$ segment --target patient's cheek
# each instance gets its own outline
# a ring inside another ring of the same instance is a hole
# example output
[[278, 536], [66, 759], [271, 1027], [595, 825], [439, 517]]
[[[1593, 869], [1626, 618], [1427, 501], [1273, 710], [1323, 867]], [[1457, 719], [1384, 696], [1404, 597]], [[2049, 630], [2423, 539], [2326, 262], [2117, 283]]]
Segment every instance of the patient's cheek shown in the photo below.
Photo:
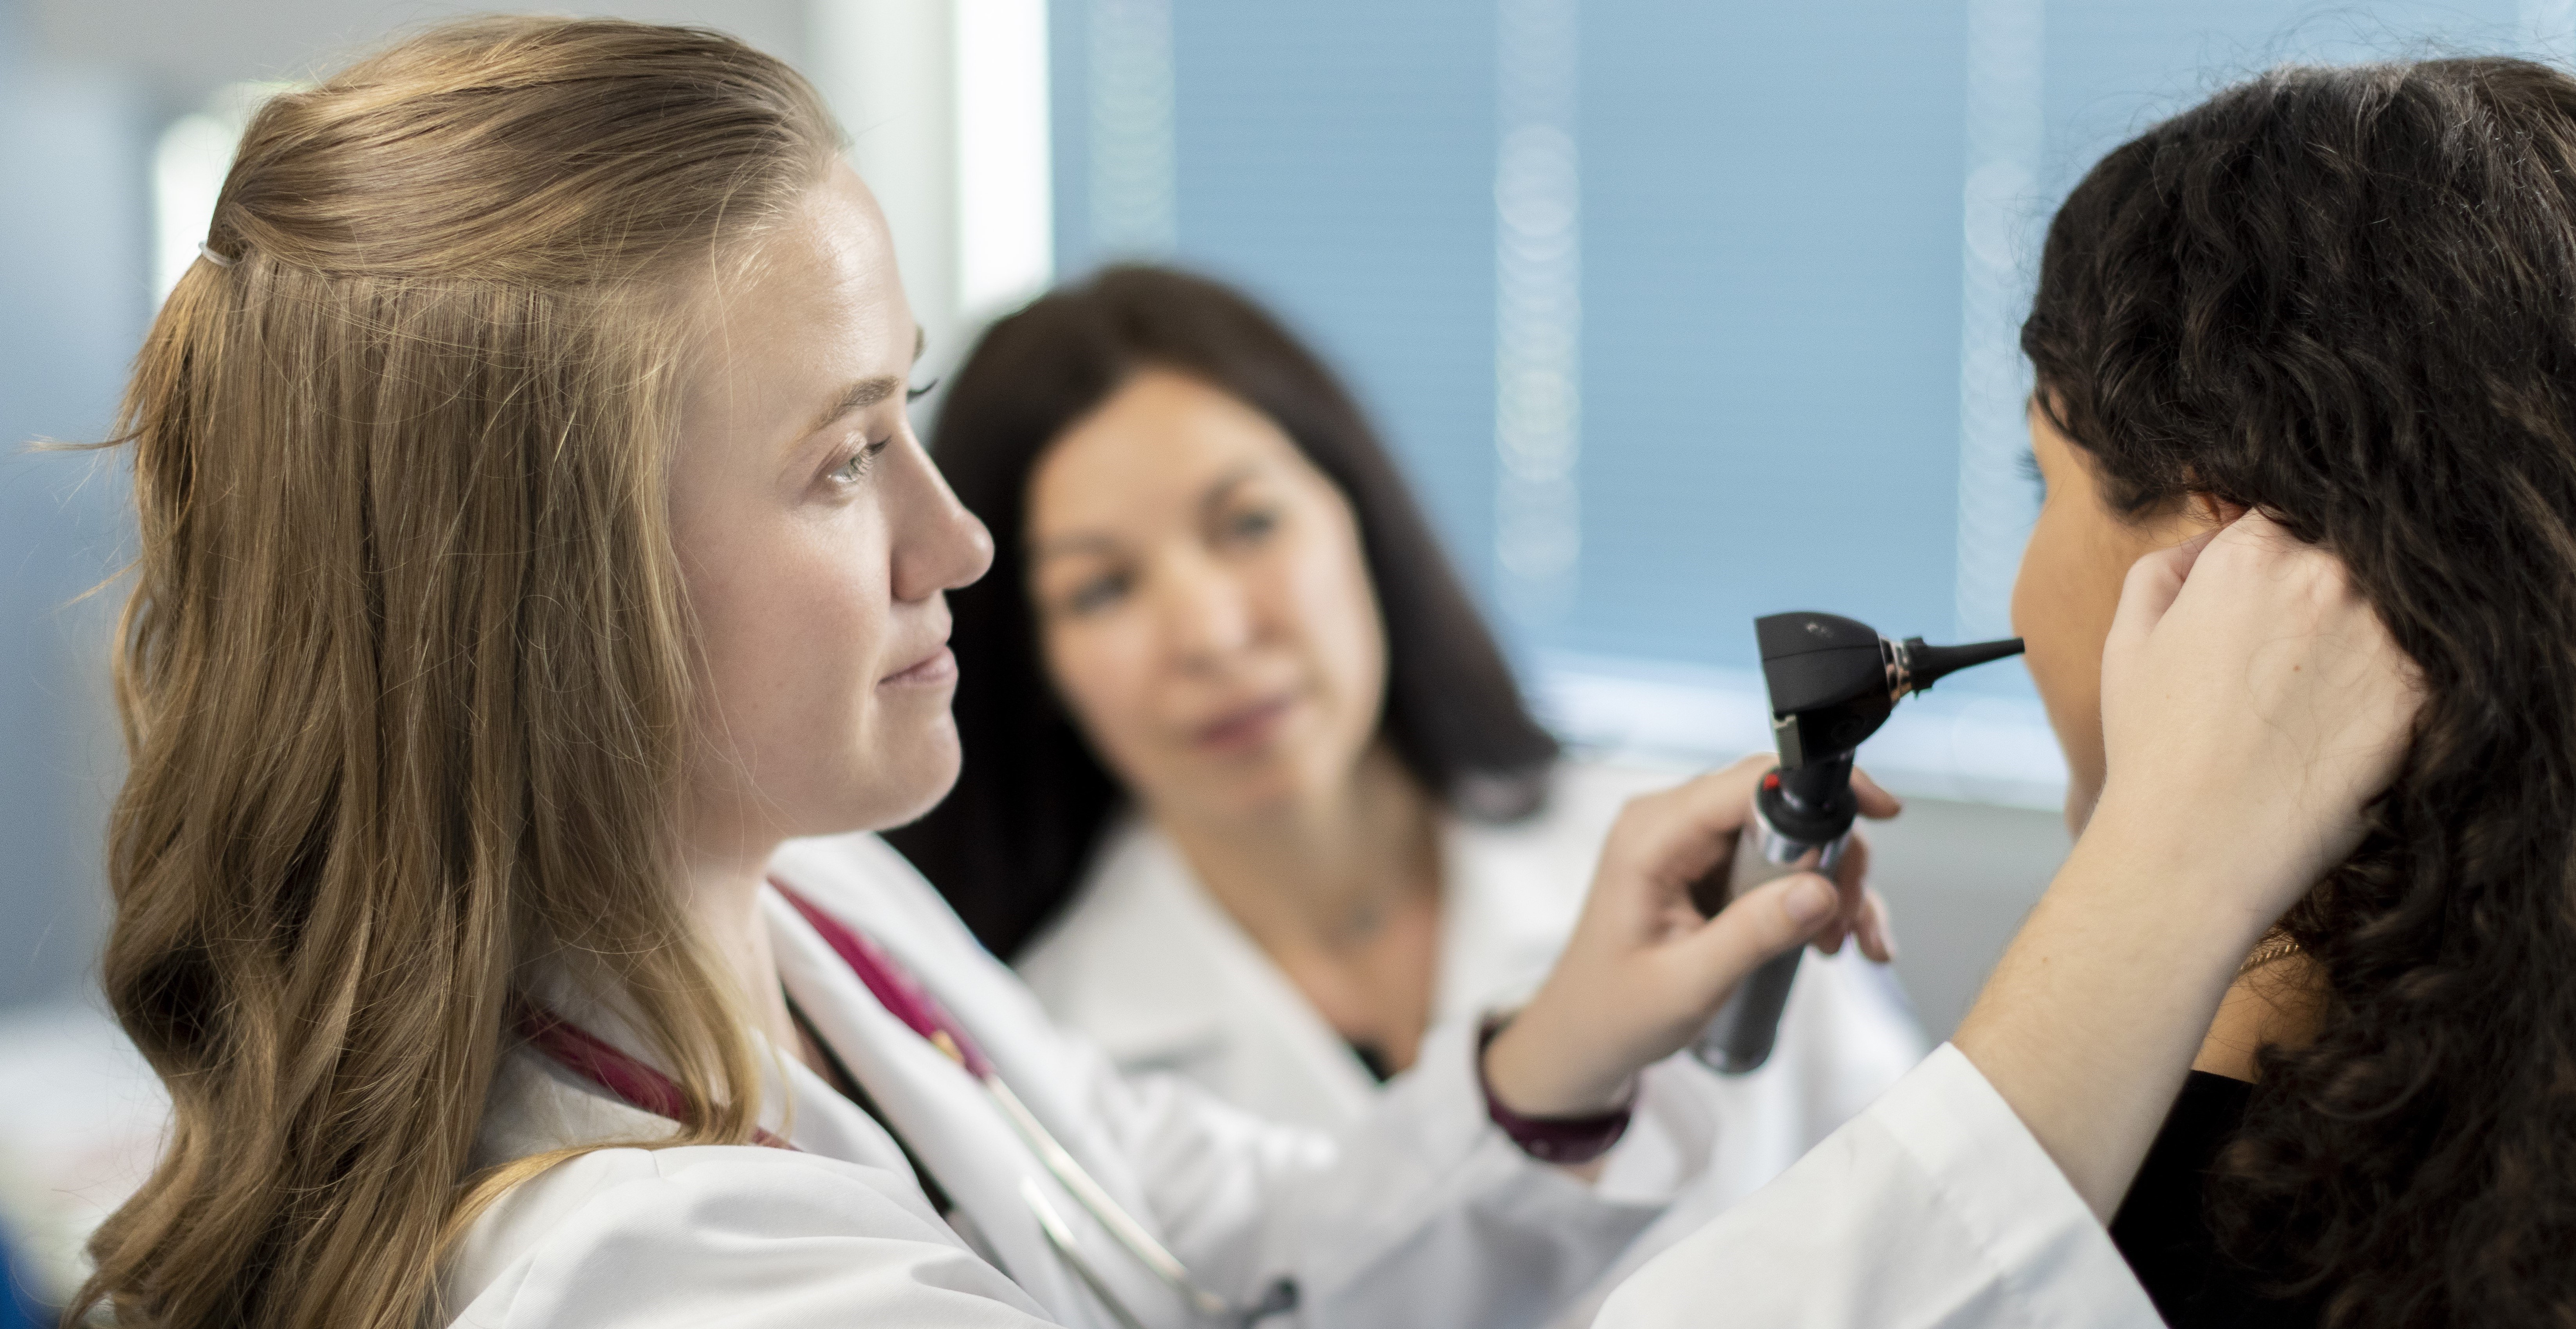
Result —
[[2064, 806], [2064, 820], [2071, 839], [2081, 836], [2099, 799], [2100, 789], [2099, 782], [2085, 782], [2070, 775]]

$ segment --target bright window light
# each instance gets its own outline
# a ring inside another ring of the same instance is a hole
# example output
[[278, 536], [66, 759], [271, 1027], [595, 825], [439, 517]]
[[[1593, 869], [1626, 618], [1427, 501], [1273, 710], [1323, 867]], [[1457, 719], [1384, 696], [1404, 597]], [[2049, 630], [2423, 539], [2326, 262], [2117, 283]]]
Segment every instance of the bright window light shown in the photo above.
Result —
[[979, 0], [954, 6], [958, 270], [959, 310], [970, 318], [985, 317], [1038, 295], [1052, 280], [1054, 267], [1049, 96], [1048, 20], [1046, 0]]
[[163, 131], [155, 151], [153, 175], [155, 302], [164, 298], [198, 255], [198, 246], [205, 240], [220, 191], [248, 119], [264, 100], [293, 85], [271, 82], [229, 84], [211, 97], [204, 110], [179, 117]]
[[161, 135], [154, 157], [153, 194], [155, 213], [154, 301], [164, 300], [188, 266], [196, 260], [237, 144], [239, 130], [208, 113], [193, 113], [176, 119]]

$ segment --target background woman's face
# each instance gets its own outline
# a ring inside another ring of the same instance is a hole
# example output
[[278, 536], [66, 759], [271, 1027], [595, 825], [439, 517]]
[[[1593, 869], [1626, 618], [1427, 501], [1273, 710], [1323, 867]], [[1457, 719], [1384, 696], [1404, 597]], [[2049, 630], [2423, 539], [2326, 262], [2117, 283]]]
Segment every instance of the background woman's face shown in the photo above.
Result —
[[1378, 729], [1386, 675], [1385, 636], [1350, 504], [1272, 420], [1227, 393], [1178, 373], [1148, 369], [1053, 441], [1030, 476], [1027, 512], [1030, 586], [1050, 678], [1099, 755], [1150, 809], [1221, 816], [1258, 813], [1339, 789]]
[[2187, 540], [2209, 526], [2193, 506], [2133, 521], [2118, 516], [2105, 504], [2088, 456], [2034, 408], [2027, 415], [2033, 451], [2046, 493], [2019, 570], [2012, 601], [2013, 629], [2027, 641], [2026, 660], [2070, 769], [2065, 812], [2070, 831], [2080, 832], [2101, 792], [2105, 771], [2100, 709], [2100, 679], [2103, 650], [2128, 568], [2146, 553]]
[[690, 775], [690, 837], [698, 852], [719, 856], [791, 836], [896, 824], [924, 812], [954, 782], [960, 755], [949, 707], [955, 680], [944, 591], [977, 578], [990, 563], [990, 537], [958, 503], [911, 433], [905, 389], [919, 336], [899, 285], [887, 229], [864, 185], [839, 164], [747, 268], [702, 296], [702, 340], [683, 386], [680, 439], [672, 467], [672, 532], [695, 623], [703, 682]]

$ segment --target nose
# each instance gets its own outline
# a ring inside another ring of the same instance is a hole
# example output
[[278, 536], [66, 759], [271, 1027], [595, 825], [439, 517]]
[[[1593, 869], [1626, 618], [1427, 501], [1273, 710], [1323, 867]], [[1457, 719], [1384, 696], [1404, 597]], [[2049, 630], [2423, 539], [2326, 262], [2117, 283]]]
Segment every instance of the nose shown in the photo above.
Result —
[[1212, 669], [1252, 642], [1256, 629], [1250, 599], [1236, 575], [1196, 552], [1173, 557], [1157, 578], [1156, 605], [1163, 635], [1175, 663], [1188, 670]]
[[961, 504], [921, 445], [907, 432], [897, 450], [891, 510], [892, 535], [891, 566], [892, 593], [899, 601], [916, 602], [975, 582], [990, 568], [994, 553], [993, 539], [983, 522]]

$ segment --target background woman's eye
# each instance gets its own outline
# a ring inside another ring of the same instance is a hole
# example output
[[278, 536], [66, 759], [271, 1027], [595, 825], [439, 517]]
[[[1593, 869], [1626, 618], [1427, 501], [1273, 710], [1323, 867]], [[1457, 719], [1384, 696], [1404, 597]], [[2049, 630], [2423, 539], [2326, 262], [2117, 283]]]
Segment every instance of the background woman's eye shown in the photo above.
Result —
[[1229, 516], [1223, 524], [1223, 534], [1230, 539], [1248, 542], [1257, 541], [1271, 533], [1279, 525], [1280, 517], [1276, 511], [1268, 508], [1242, 510]]
[[1115, 572], [1088, 579], [1078, 584], [1064, 599], [1065, 608], [1073, 614], [1086, 614], [1105, 608], [1122, 598], [1132, 587], [1132, 576], [1123, 572]]

